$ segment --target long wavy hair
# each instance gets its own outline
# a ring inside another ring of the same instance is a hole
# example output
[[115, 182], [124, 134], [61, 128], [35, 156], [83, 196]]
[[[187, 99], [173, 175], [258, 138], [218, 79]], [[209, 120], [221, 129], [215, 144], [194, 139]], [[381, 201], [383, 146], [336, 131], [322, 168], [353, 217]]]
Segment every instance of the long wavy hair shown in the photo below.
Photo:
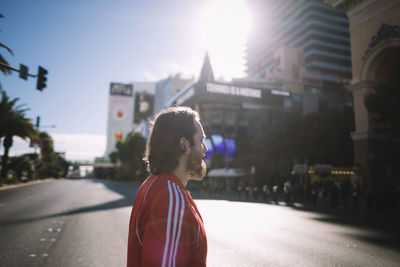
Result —
[[144, 159], [151, 173], [156, 174], [168, 173], [174, 170], [178, 165], [180, 156], [186, 151], [180, 147], [180, 138], [185, 137], [193, 146], [193, 137], [196, 131], [195, 122], [200, 120], [199, 115], [197, 112], [188, 107], [180, 107], [176, 106], [167, 108], [158, 114], [151, 123], [151, 130], [149, 142], [148, 142]]

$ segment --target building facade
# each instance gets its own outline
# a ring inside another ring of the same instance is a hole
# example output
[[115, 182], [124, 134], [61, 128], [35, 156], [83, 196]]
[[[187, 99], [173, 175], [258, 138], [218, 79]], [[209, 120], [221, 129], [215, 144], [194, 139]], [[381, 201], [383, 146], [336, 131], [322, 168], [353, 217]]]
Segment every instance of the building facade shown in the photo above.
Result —
[[165, 107], [166, 102], [179, 92], [190, 83], [194, 81], [193, 77], [189, 78], [185, 78], [179, 73], [175, 75], [159, 81], [156, 84], [154, 104], [154, 113], [157, 113]]
[[149, 82], [134, 82], [129, 84], [115, 83], [111, 83], [110, 87], [108, 109], [107, 132], [107, 141], [105, 155], [105, 159], [109, 159], [109, 154], [114, 151], [117, 141], [123, 140], [129, 132], [130, 132], [140, 123], [142, 119], [152, 115], [154, 111], [154, 101], [155, 83]]
[[[294, 99], [303, 103], [301, 112], [303, 116], [316, 111], [321, 108], [323, 108], [324, 102], [324, 96], [322, 93], [321, 95], [323, 84], [322, 78], [318, 75], [308, 72], [305, 62], [304, 54], [302, 50], [294, 47], [284, 46], [277, 49], [274, 54], [275, 61], [276, 61], [274, 69], [272, 69], [262, 78], [258, 78], [250, 77], [233, 80], [236, 85], [248, 86], [252, 87], [261, 88], [266, 87], [266, 89], [271, 88], [271, 85], [274, 85], [274, 89], [289, 91]], [[333, 97], [329, 101], [333, 102], [332, 106], [338, 106]]]
[[347, 12], [350, 21], [349, 28], [350, 29], [353, 79], [349, 88], [353, 95], [354, 100], [355, 130], [351, 135], [354, 142], [356, 177], [360, 183], [367, 187], [377, 187], [381, 184], [400, 183], [400, 160], [399, 156], [400, 146], [400, 136], [390, 136], [381, 129], [386, 127], [378, 124], [374, 120], [375, 115], [368, 112], [364, 102], [365, 96], [374, 91], [380, 81], [387, 79], [395, 70], [395, 66], [400, 58], [400, 0], [327, 0], [326, 2]]
[[134, 104], [133, 84], [111, 83], [110, 87], [109, 96], [108, 108], [107, 131], [107, 141], [105, 154], [105, 158], [108, 158], [110, 153], [115, 150], [115, 147], [117, 140], [122, 140], [128, 132], [130, 132], [133, 128]]
[[[268, 0], [264, 1], [254, 0], [248, 0], [247, 4], [253, 15], [253, 26], [247, 42], [247, 69], [249, 77], [265, 77], [280, 64], [274, 52], [284, 46], [296, 47], [304, 52], [305, 63], [308, 72], [321, 76], [324, 90], [328, 91], [336, 89], [351, 79], [351, 64], [348, 20], [345, 12], [335, 8], [318, 0]], [[293, 69], [294, 74], [299, 70]]]
[[208, 57], [206, 55], [199, 79], [189, 84], [167, 102], [166, 106], [178, 105], [183, 106], [188, 106], [199, 112], [205, 133], [208, 137], [206, 141], [208, 149], [206, 159], [210, 159], [214, 153], [218, 152], [225, 155], [228, 161], [234, 157], [236, 146], [236, 141], [244, 137], [250, 137], [254, 134], [266, 129], [262, 127], [272, 127], [283, 122], [285, 118], [293, 114], [301, 114], [302, 108], [301, 98], [296, 97], [292, 92], [282, 89], [282, 85], [264, 81], [250, 83], [249, 81], [239, 80], [227, 83], [215, 81], [213, 73]]

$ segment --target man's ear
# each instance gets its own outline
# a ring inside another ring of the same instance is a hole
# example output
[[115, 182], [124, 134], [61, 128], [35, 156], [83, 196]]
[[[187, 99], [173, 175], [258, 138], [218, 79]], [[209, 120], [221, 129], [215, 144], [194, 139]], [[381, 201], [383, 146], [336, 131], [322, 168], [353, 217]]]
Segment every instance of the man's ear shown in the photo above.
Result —
[[182, 137], [180, 140], [180, 148], [182, 153], [185, 153], [187, 150], [187, 141], [185, 137]]

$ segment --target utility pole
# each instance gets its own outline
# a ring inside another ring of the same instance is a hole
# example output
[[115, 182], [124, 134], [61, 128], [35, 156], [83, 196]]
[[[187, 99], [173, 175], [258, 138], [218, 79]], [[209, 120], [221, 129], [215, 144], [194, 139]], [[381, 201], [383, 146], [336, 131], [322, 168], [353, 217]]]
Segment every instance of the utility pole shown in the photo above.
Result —
[[[39, 116], [36, 117], [36, 122], [35, 127], [37, 132], [39, 133], [40, 129], [47, 128], [56, 128], [56, 125], [40, 125], [40, 121], [41, 117]], [[34, 153], [36, 154], [37, 152], [38, 140], [34, 141], [36, 142], [31, 143], [31, 147], [34, 147]]]

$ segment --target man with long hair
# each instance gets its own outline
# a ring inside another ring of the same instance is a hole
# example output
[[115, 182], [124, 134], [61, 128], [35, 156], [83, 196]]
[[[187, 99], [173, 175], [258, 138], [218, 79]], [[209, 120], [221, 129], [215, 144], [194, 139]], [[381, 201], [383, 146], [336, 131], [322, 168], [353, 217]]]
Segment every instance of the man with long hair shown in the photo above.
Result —
[[152, 125], [150, 137], [147, 147], [145, 158], [151, 173], [141, 186], [137, 194], [132, 210], [129, 228], [127, 260], [127, 266], [206, 266], [207, 246], [207, 241], [202, 219], [195, 203], [186, 188], [187, 182], [191, 179], [200, 180], [205, 176], [206, 166], [203, 160], [207, 149], [204, 143], [205, 136], [198, 113], [187, 107], [172, 107], [166, 109], [157, 115]]

